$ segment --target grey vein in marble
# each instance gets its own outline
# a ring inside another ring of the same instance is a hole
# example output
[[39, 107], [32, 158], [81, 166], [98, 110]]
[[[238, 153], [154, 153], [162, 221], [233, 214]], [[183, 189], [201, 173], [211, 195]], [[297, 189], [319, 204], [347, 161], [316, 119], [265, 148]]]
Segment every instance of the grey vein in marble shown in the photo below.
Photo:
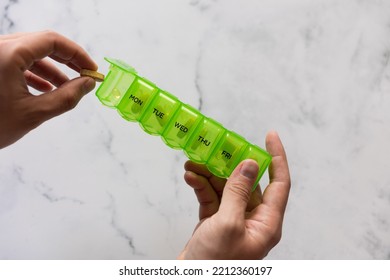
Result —
[[18, 3], [18, 0], [9, 0], [6, 2], [1, 6], [0, 7], [0, 34], [6, 34], [10, 32], [14, 26], [15, 24], [14, 20], [9, 16], [9, 11], [12, 6]]
[[133, 238], [124, 230], [118, 225], [117, 220], [117, 215], [116, 208], [115, 199], [112, 194], [108, 193], [107, 194], [109, 198], [109, 202], [108, 209], [109, 209], [111, 213], [111, 217], [110, 224], [113, 230], [122, 238], [126, 241], [133, 255], [143, 256], [144, 254], [138, 251], [134, 244]]

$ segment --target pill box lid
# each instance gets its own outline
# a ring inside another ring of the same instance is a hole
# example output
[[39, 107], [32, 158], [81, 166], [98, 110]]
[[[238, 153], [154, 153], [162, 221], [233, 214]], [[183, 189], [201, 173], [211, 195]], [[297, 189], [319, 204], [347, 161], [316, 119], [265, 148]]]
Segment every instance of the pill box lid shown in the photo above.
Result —
[[121, 60], [112, 58], [105, 57], [104, 59], [112, 65], [114, 65], [119, 68], [123, 70], [124, 71], [129, 72], [135, 74], [137, 74], [137, 71], [131, 66]]

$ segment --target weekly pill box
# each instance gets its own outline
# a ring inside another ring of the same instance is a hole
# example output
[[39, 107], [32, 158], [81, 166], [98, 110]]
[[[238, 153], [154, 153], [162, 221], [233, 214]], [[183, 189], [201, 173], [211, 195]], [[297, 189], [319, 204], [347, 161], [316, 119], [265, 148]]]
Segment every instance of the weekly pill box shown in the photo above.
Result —
[[210, 172], [219, 177], [228, 178], [236, 166], [244, 159], [253, 159], [259, 164], [259, 172], [254, 189], [273, 158], [266, 151], [257, 146], [250, 143], [240, 135], [228, 130], [214, 120], [205, 116], [196, 109], [182, 102], [175, 96], [170, 93], [159, 88], [153, 83], [138, 75], [135, 69], [122, 61], [109, 58], [104, 59], [111, 64], [108, 75], [95, 93], [102, 104], [112, 108], [116, 108], [118, 112], [125, 120], [139, 123], [143, 130], [152, 135], [159, 135], [168, 147], [183, 150], [187, 157], [192, 161], [206, 165]]

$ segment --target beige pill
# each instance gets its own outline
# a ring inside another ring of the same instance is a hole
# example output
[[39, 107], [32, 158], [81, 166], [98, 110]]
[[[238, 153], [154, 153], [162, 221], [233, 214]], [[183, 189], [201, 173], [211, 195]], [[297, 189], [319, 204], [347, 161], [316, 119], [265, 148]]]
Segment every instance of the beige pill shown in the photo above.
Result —
[[100, 82], [104, 81], [104, 75], [96, 71], [85, 69], [81, 69], [80, 74], [80, 76], [87, 76], [92, 78], [96, 80], [94, 81]]

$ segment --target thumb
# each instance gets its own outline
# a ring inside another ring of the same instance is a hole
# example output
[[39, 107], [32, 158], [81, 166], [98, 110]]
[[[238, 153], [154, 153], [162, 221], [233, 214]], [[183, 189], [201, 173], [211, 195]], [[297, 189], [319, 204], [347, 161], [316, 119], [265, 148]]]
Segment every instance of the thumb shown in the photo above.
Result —
[[252, 188], [255, 183], [258, 173], [259, 167], [256, 161], [248, 159], [241, 162], [235, 169], [227, 181], [224, 190], [219, 210], [222, 214], [232, 218], [242, 219], [245, 217], [245, 213], [248, 203], [250, 199], [251, 193]]
[[54, 91], [45, 93], [37, 97], [35, 100], [38, 103], [36, 108], [40, 108], [41, 123], [53, 117], [57, 116], [74, 108], [78, 103], [84, 95], [93, 90], [96, 84], [93, 78], [86, 77], [81, 77], [66, 82], [59, 87]]

